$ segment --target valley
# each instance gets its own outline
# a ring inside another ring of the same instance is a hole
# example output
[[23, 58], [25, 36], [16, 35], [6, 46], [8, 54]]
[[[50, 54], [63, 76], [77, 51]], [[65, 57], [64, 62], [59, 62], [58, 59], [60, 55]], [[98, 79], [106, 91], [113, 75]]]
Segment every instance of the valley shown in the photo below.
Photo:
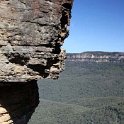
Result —
[[117, 63], [101, 62], [99, 63], [93, 62], [71, 61], [66, 61], [65, 67], [65, 71], [61, 74], [59, 79], [57, 80], [41, 80], [38, 82], [39, 88], [40, 103], [29, 123], [30, 124], [86, 124], [123, 124], [124, 122], [124, 63]]

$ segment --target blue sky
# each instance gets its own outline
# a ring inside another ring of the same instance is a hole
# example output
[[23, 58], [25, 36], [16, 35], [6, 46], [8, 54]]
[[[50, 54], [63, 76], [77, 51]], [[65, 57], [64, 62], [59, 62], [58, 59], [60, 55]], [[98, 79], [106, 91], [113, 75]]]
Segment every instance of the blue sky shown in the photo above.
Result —
[[67, 52], [75, 52], [94, 51], [110, 51], [108, 52], [117, 51], [124, 52], [124, 0], [75, 0], [74, 3], [72, 11], [72, 15], [70, 29], [70, 33], [69, 37], [65, 40], [64, 47], [65, 48]]

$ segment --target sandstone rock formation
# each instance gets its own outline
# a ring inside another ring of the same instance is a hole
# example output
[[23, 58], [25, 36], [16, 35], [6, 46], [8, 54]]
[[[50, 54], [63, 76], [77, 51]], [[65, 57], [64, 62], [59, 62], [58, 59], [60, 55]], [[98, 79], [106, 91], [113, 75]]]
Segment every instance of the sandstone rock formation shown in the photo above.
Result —
[[68, 35], [68, 31], [69, 21], [71, 16], [72, 0], [0, 0], [0, 81], [9, 82], [15, 82], [19, 81], [22, 82], [26, 82], [30, 80], [34, 80], [42, 78], [58, 78], [59, 72], [63, 70], [63, 66], [65, 57], [65, 51], [61, 49], [61, 45], [63, 44], [64, 40]]
[[106, 62], [119, 63], [123, 63], [124, 61], [124, 53], [122, 52], [103, 52], [97, 51], [95, 52], [90, 52], [76, 53], [68, 53], [67, 56], [67, 61], [76, 61], [91, 62]]
[[59, 77], [59, 73], [63, 70], [64, 66], [65, 55], [65, 51], [61, 49], [65, 38], [69, 35], [68, 27], [70, 23], [71, 11], [73, 0], [0, 0], [0, 124], [26, 124], [30, 118], [35, 108], [38, 104], [39, 100], [37, 84], [36, 82], [38, 79], [47, 78], [57, 79]]

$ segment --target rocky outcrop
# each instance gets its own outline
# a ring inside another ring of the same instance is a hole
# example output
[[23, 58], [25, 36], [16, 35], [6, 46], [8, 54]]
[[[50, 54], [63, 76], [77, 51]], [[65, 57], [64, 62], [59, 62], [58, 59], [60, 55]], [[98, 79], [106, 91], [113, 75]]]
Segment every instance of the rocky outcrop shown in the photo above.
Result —
[[67, 56], [67, 61], [75, 61], [90, 62], [116, 62], [119, 63], [117, 62], [122, 63], [124, 62], [124, 53], [122, 52], [106, 52], [96, 51], [94, 52], [90, 52], [76, 53], [68, 53]]
[[68, 35], [68, 28], [70, 21], [72, 4], [72, 0], [1, 0], [0, 3], [0, 81], [5, 82], [15, 82], [19, 81], [22, 82], [26, 82], [30, 80], [36, 80], [42, 78], [58, 78], [59, 74], [63, 69], [64, 62], [65, 56], [65, 51], [61, 49], [61, 45], [63, 44], [64, 40]]
[[64, 39], [69, 35], [68, 27], [70, 23], [71, 11], [73, 0], [0, 0], [0, 124], [27, 124], [27, 123], [39, 102], [38, 90], [36, 80], [44, 78], [49, 78], [56, 79], [59, 77], [59, 73], [64, 70], [65, 51], [60, 47], [64, 44]]

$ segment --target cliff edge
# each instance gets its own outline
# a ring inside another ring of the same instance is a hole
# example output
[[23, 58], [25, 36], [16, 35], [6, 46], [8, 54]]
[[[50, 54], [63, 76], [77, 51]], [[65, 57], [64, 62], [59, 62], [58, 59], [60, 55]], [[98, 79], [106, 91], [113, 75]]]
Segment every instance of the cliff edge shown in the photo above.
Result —
[[64, 62], [65, 56], [65, 51], [61, 49], [65, 38], [69, 35], [68, 27], [70, 22], [72, 3], [73, 0], [1, 0], [0, 3], [0, 82], [26, 82], [31, 80], [35, 80], [43, 78], [54, 78], [52, 79], [58, 78], [59, 74], [63, 69]]
[[63, 71], [65, 56], [65, 51], [60, 47], [64, 44], [64, 40], [69, 34], [68, 27], [70, 23], [71, 13], [72, 6], [73, 0], [0, 0], [0, 124], [27, 124], [39, 102], [39, 96], [37, 84], [38, 79], [46, 78], [57, 79], [59, 76], [59, 72]]

